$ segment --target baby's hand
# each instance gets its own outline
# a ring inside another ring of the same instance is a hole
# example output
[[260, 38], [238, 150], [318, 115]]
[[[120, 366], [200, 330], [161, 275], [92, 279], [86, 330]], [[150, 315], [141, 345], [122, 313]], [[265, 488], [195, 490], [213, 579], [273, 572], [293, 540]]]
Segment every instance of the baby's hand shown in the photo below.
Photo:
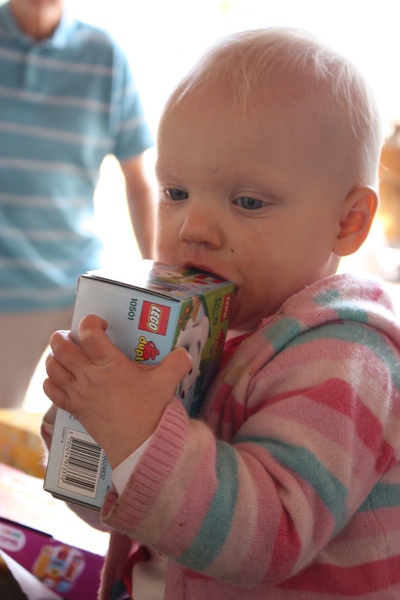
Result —
[[173, 396], [178, 384], [190, 370], [192, 363], [189, 353], [182, 348], [177, 348], [165, 357], [159, 365], [147, 366], [136, 364], [113, 345], [106, 333], [107, 323], [98, 317], [92, 315], [83, 319], [78, 330], [78, 346], [71, 338], [69, 332], [58, 331], [51, 336], [50, 344], [52, 351], [47, 358], [46, 367], [48, 378], [44, 381], [43, 388], [47, 396], [59, 407], [67, 411], [77, 418], [93, 438], [104, 450], [113, 469], [133, 452], [153, 433], [167, 405]]

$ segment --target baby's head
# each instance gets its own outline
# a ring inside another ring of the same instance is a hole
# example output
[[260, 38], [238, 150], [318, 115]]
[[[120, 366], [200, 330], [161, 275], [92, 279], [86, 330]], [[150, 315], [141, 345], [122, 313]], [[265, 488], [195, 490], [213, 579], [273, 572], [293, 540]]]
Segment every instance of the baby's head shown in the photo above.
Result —
[[[157, 174], [160, 185], [159, 255], [162, 260], [205, 268], [233, 281], [239, 289], [237, 325], [242, 328], [253, 327], [259, 319], [273, 313], [288, 296], [309, 284], [336, 271], [340, 257], [356, 251], [366, 237], [377, 206], [376, 186], [380, 153], [383, 139], [381, 120], [373, 95], [364, 79], [352, 64], [305, 32], [278, 28], [240, 33], [224, 39], [207, 53], [175, 90], [165, 108], [159, 128]], [[246, 309], [240, 297], [244, 294], [252, 306]]]
[[210, 89], [217, 93], [222, 89], [229, 90], [232, 102], [244, 115], [256, 110], [268, 109], [268, 102], [274, 99], [295, 110], [307, 102], [314, 114], [316, 128], [322, 128], [328, 139], [322, 139], [322, 150], [327, 157], [333, 152], [339, 154], [333, 164], [329, 161], [332, 178], [347, 172], [356, 185], [375, 185], [382, 139], [382, 126], [375, 100], [370, 88], [355, 66], [347, 59], [339, 55], [307, 32], [284, 28], [273, 28], [266, 30], [256, 30], [238, 33], [223, 39], [213, 47], [208, 52], [189, 73], [171, 96], [169, 105], [173, 106], [190, 97], [204, 103], [204, 109], [209, 110], [212, 97], [208, 100]]

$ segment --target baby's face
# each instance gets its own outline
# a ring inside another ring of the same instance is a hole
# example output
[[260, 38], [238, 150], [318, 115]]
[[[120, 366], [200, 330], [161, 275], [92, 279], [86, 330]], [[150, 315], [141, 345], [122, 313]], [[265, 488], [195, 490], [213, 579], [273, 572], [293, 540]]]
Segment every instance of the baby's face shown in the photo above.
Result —
[[302, 103], [287, 108], [276, 102], [264, 103], [262, 112], [258, 110], [245, 118], [230, 105], [229, 96], [220, 92], [211, 94], [200, 104], [188, 99], [170, 111], [160, 125], [157, 168], [159, 187], [158, 259], [164, 262], [200, 268], [214, 273], [234, 283], [237, 291], [233, 307], [232, 328], [246, 330], [256, 329], [261, 319], [274, 313], [288, 297], [308, 284], [336, 271], [338, 260], [333, 249], [338, 230], [341, 190], [338, 181], [330, 181], [329, 146], [320, 130], [315, 127], [313, 111]]

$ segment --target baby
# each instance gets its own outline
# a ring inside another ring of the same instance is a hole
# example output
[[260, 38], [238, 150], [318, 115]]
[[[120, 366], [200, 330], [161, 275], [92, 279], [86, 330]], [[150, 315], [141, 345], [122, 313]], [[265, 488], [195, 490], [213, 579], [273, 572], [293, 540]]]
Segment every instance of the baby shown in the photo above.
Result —
[[[158, 259], [166, 263], [206, 270], [234, 283], [236, 290], [230, 331], [221, 367], [202, 404], [199, 419], [190, 419], [174, 392], [191, 367], [191, 358], [183, 348], [172, 351], [159, 366], [145, 367], [134, 364], [111, 343], [105, 332], [107, 323], [92, 314], [80, 324], [79, 347], [65, 331], [53, 334], [44, 390], [54, 404], [74, 414], [105, 452], [113, 469], [114, 484], [101, 510], [101, 521], [112, 530], [99, 598], [114, 599], [122, 579], [134, 600], [146, 600], [157, 577], [164, 583], [150, 598], [172, 600], [328, 600], [359, 597], [374, 600], [400, 598], [400, 331], [389, 299], [378, 280], [337, 273], [340, 258], [355, 252], [367, 237], [378, 204], [377, 173], [383, 138], [381, 120], [370, 90], [354, 66], [305, 32], [275, 28], [235, 34], [215, 45], [180, 84], [167, 103], [159, 125], [157, 175], [159, 186]], [[43, 435], [50, 442], [54, 408], [44, 418]]]

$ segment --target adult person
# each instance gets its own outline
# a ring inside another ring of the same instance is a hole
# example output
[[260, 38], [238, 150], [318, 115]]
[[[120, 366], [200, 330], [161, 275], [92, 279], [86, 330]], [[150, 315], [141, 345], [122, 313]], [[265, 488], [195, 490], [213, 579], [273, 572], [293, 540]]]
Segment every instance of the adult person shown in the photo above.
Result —
[[[92, 231], [93, 197], [102, 161], [111, 152], [118, 160], [125, 178], [127, 197], [134, 230], [143, 258], [152, 257], [155, 214], [152, 190], [145, 173], [143, 153], [153, 142], [126, 57], [108, 34], [73, 17], [62, 0], [11, 0], [0, 7], [0, 340], [0, 407], [21, 407], [32, 375], [54, 328], [70, 326], [77, 277], [83, 272], [100, 266], [101, 243]], [[110, 212], [113, 201], [110, 197]]]

